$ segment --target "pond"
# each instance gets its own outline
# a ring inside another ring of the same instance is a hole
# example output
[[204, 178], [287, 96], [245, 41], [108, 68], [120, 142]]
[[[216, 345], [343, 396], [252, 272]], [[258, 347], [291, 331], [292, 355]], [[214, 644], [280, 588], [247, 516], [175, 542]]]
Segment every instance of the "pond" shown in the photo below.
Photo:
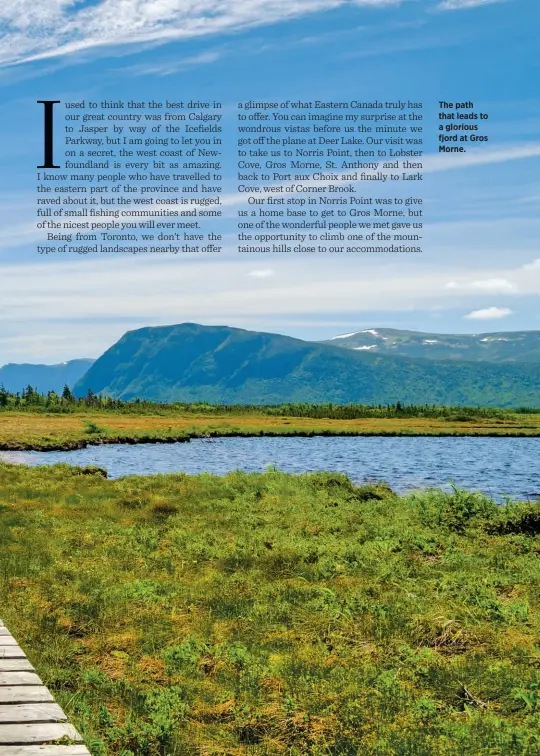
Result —
[[34, 466], [62, 462], [80, 466], [97, 465], [106, 469], [111, 478], [183, 471], [192, 474], [208, 472], [219, 475], [238, 469], [248, 472], [264, 471], [268, 465], [292, 473], [326, 470], [346, 473], [356, 482], [383, 480], [400, 493], [424, 487], [449, 487], [452, 481], [460, 487], [484, 492], [500, 501], [507, 496], [516, 499], [537, 499], [540, 495], [540, 438], [416, 437], [277, 437], [198, 439], [183, 443], [90, 446], [84, 449], [64, 452], [1, 452], [0, 459]]

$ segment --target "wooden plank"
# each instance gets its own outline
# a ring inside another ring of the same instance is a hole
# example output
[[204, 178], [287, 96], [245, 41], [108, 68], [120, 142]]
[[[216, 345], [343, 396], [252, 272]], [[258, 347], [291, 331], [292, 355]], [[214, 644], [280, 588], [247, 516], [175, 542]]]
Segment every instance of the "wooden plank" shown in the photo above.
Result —
[[[82, 743], [82, 739], [75, 727], [68, 722], [66, 715], [42, 682], [17, 642], [5, 627], [4, 623], [0, 619], [0, 756], [91, 756], [88, 750]], [[59, 740], [72, 741], [72, 745], [50, 745]]]
[[3, 746], [1, 753], [2, 756], [91, 756], [86, 747], [81, 745], [63, 746], [40, 745], [38, 746]]
[[34, 672], [22, 671], [14, 671], [12, 672], [0, 672], [0, 687], [5, 686], [31, 685], [33, 686], [42, 684], [42, 682], [38, 675]]
[[0, 648], [0, 659], [3, 658], [5, 659], [10, 658], [27, 658], [21, 648], [17, 646], [12, 647], [6, 647]]
[[0, 672], [27, 671], [31, 672], [35, 671], [33, 666], [28, 660], [23, 658], [15, 659], [6, 659], [0, 658]]
[[46, 687], [42, 686], [10, 686], [0, 687], [0, 705], [15, 704], [33, 703], [50, 702], [54, 702], [52, 695]]
[[[0, 745], [25, 745], [50, 743], [65, 737], [76, 742], [81, 742], [82, 738], [74, 727], [67, 723], [37, 723], [35, 724], [0, 724]], [[0, 755], [5, 752], [0, 747]]]
[[67, 721], [67, 718], [60, 706], [54, 703], [6, 705], [0, 707], [0, 724], [5, 724], [47, 722], [60, 722]]

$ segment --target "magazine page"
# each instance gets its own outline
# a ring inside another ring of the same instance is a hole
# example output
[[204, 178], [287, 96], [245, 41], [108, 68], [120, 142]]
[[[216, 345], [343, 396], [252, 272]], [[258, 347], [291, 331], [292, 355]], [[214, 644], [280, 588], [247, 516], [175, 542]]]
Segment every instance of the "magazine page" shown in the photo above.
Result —
[[0, 196], [0, 756], [224, 756], [289, 754], [293, 756], [534, 756], [540, 753], [539, 712], [540, 334], [538, 4], [535, 0], [77, 0], [4, 0], [0, 9]]

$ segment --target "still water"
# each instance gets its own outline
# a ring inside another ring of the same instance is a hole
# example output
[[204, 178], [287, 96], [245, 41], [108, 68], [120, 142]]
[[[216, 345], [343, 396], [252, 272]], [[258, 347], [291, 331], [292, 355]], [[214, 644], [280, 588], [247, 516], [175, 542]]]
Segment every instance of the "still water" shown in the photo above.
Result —
[[270, 465], [291, 473], [327, 470], [343, 472], [356, 482], [383, 480], [400, 493], [424, 487], [449, 487], [451, 481], [460, 487], [484, 492], [500, 501], [506, 496], [516, 499], [536, 499], [540, 497], [540, 438], [394, 437], [332, 437], [262, 438], [246, 438], [198, 439], [188, 443], [91, 446], [85, 449], [65, 452], [1, 452], [0, 460], [34, 466], [62, 462], [80, 466], [95, 465], [106, 468], [111, 478], [133, 475], [166, 473], [182, 471], [193, 474], [208, 472], [219, 475], [238, 469], [248, 472], [264, 471]]

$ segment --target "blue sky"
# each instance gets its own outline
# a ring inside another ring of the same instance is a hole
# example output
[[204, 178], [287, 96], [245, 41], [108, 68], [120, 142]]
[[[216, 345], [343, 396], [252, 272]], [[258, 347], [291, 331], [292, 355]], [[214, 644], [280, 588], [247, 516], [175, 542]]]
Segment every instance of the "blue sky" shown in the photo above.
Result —
[[[375, 326], [446, 332], [540, 329], [540, 99], [539, 6], [537, 0], [347, 0], [199, 0], [89, 0], [45, 0], [36, 8], [33, 0], [4, 0], [0, 12], [0, 197], [0, 315], [0, 365], [10, 361], [56, 361], [99, 354], [128, 330], [142, 326], [190, 321], [225, 324], [315, 339]], [[42, 155], [42, 118], [35, 101], [115, 98], [149, 99], [212, 98], [223, 101], [233, 150], [235, 103], [247, 99], [412, 99], [424, 102], [425, 161], [425, 254], [391, 258], [367, 255], [336, 259], [329, 255], [313, 259], [239, 255], [234, 251], [235, 181], [226, 182], [225, 253], [218, 258], [50, 259], [37, 255], [35, 221], [35, 168]], [[436, 155], [438, 99], [473, 100], [477, 109], [489, 113], [489, 144], [462, 155]]]

